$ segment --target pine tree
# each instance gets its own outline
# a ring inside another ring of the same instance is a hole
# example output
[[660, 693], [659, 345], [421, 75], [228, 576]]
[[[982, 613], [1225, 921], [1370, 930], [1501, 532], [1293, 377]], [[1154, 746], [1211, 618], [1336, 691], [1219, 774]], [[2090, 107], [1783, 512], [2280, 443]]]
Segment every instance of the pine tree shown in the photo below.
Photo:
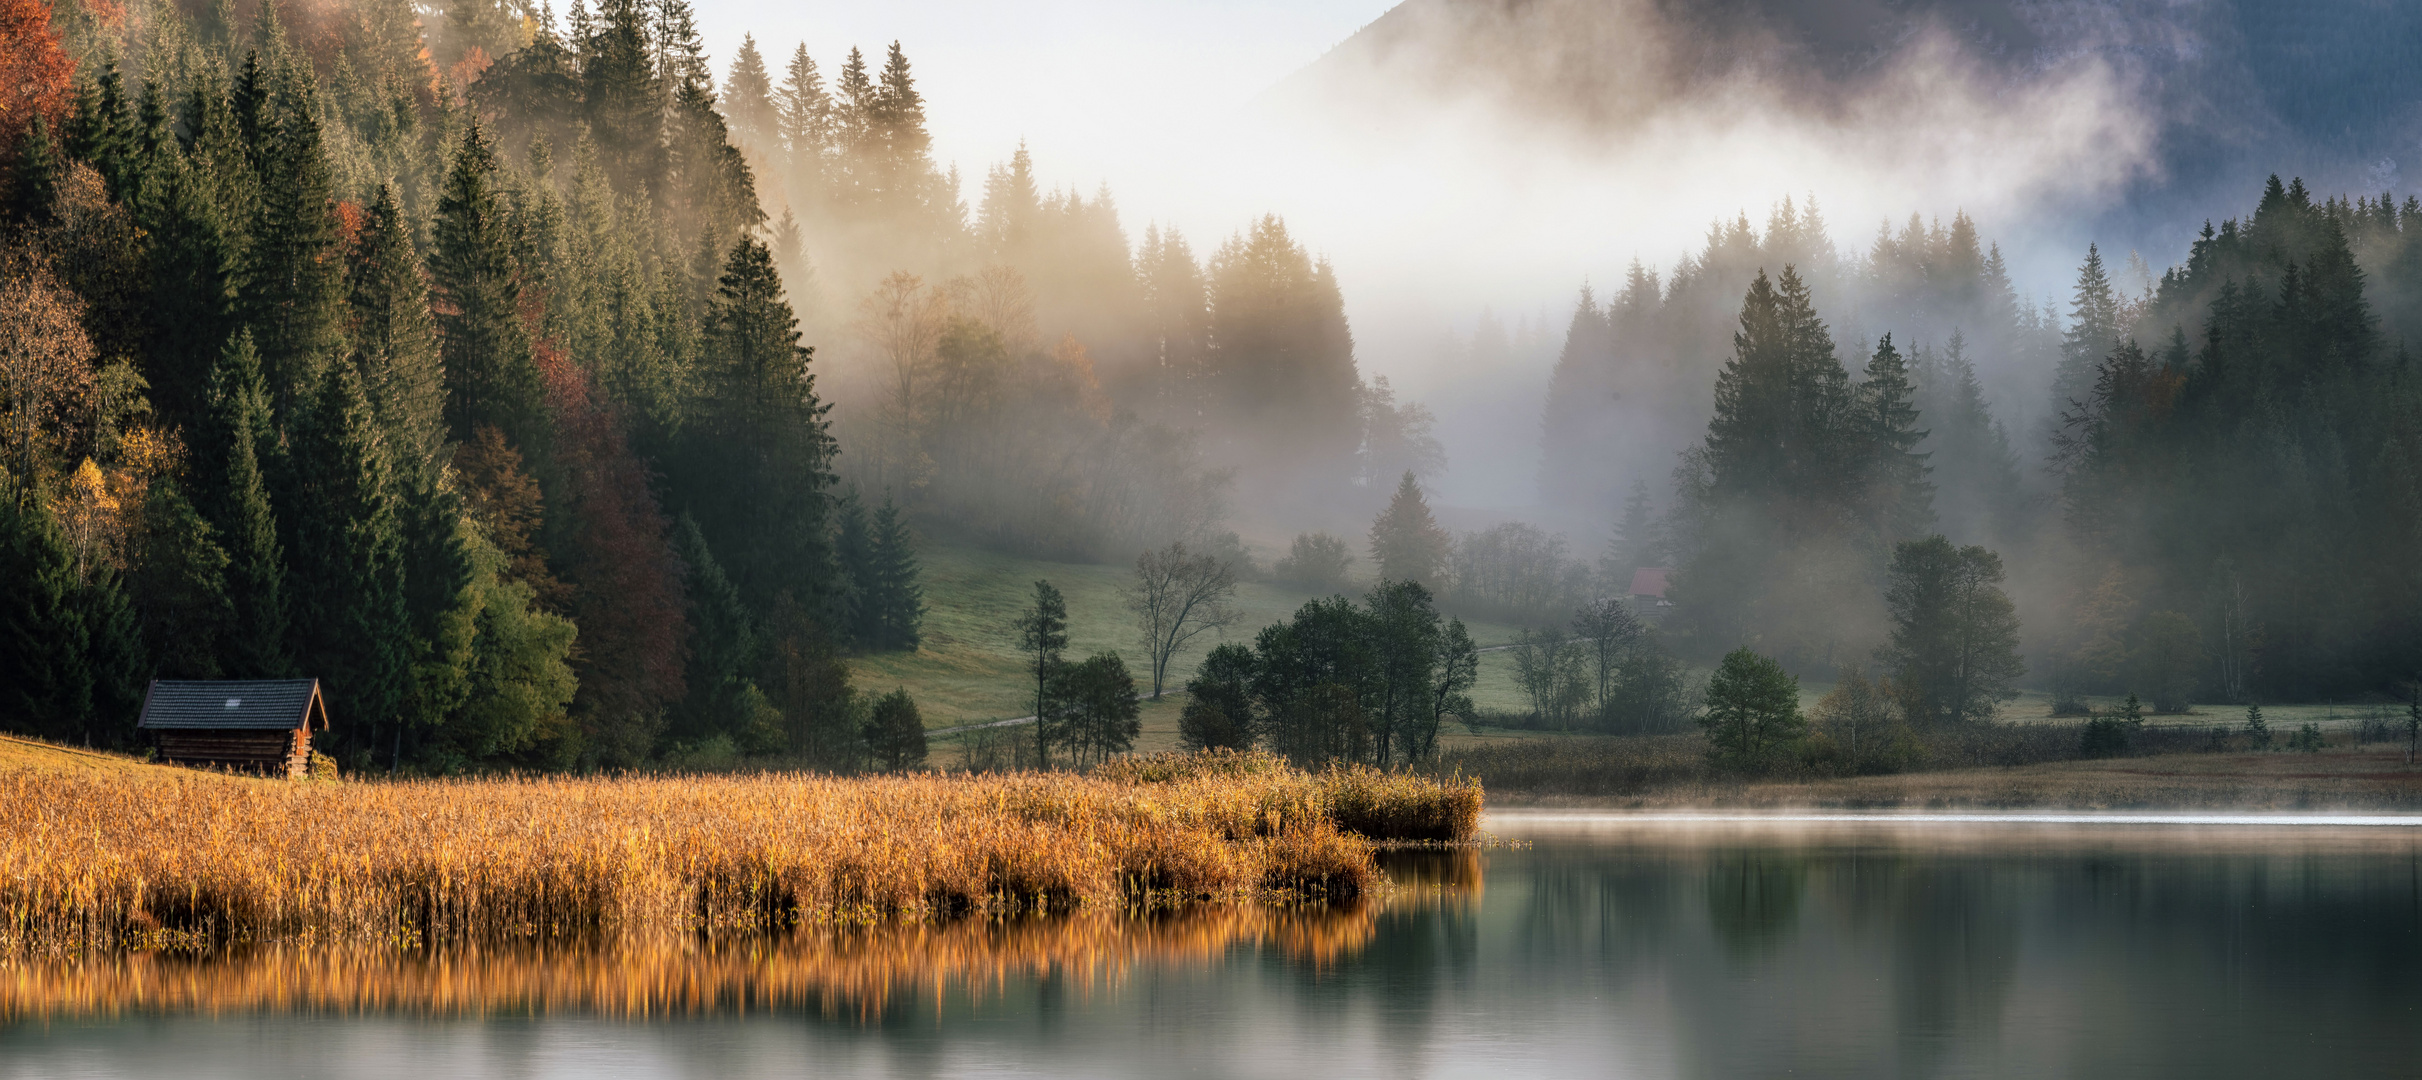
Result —
[[1626, 499], [1622, 516], [1599, 567], [1600, 578], [1608, 595], [1626, 595], [1635, 570], [1663, 565], [1662, 535], [1652, 514], [1649, 491], [1645, 480], [1640, 480]]
[[[320, 392], [296, 426], [292, 459], [297, 493], [310, 512], [291, 515], [286, 526], [293, 589], [291, 647], [304, 673], [321, 679], [327, 692], [357, 715], [372, 718], [395, 715], [410, 689], [410, 667], [416, 649], [405, 600], [403, 550], [389, 464], [377, 421], [350, 366], [336, 364], [324, 378]], [[367, 750], [367, 727], [359, 737]]]
[[886, 771], [899, 772], [921, 766], [929, 753], [922, 719], [916, 706], [904, 688], [896, 688], [893, 692], [876, 699], [864, 738], [874, 759]]
[[425, 285], [404, 216], [392, 186], [382, 184], [368, 213], [352, 259], [349, 286], [354, 360], [392, 449], [399, 475], [413, 477], [433, 473], [441, 458], [445, 436], [443, 379]]
[[2120, 342], [2119, 304], [2096, 245], [2091, 245], [2074, 288], [2069, 327], [2063, 335], [2060, 362], [2054, 376], [2052, 412], [2055, 435], [2064, 415], [2075, 414], [2091, 393], [2097, 369]]
[[138, 615], [147, 649], [161, 677], [176, 679], [213, 679], [221, 677], [221, 658], [233, 629], [234, 609], [226, 588], [230, 557], [218, 543], [211, 525], [187, 500], [174, 480], [165, 478], [154, 482], [146, 498], [130, 590], [139, 599]]
[[231, 339], [214, 367], [207, 392], [209, 413], [196, 438], [197, 477], [202, 481], [200, 506], [230, 558], [226, 583], [234, 617], [219, 667], [230, 678], [280, 678], [292, 671], [287, 644], [286, 564], [260, 461], [264, 448], [275, 452], [267, 397], [250, 331], [245, 330]]
[[873, 560], [873, 532], [870, 514], [854, 486], [843, 491], [834, 501], [832, 512], [834, 523], [834, 557], [838, 573], [830, 606], [836, 625], [845, 628], [853, 646], [862, 649], [872, 648], [871, 611], [866, 599]]
[[869, 645], [875, 649], [913, 651], [921, 644], [921, 623], [924, 612], [919, 564], [908, 525], [896, 504], [887, 496], [873, 517], [869, 556], [863, 581], [861, 602], [867, 614], [865, 620]]
[[699, 742], [719, 735], [731, 739], [742, 751], [763, 753], [779, 749], [778, 717], [753, 678], [765, 659], [746, 604], [720, 567], [694, 521], [685, 515], [677, 521], [672, 534], [675, 552], [685, 567], [684, 589], [692, 633], [685, 677], [686, 697], [674, 710], [666, 734], [674, 739]]
[[71, 553], [54, 517], [35, 492], [12, 492], [0, 496], [0, 721], [23, 733], [61, 740], [74, 738], [93, 705], [93, 670], [88, 652], [89, 635]]
[[140, 626], [120, 573], [107, 562], [96, 563], [78, 590], [78, 601], [86, 634], [84, 667], [91, 673], [91, 703], [79, 720], [80, 735], [84, 745], [117, 748], [131, 747], [152, 667], [145, 650]]
[[735, 132], [748, 142], [762, 146], [770, 146], [779, 133], [779, 122], [773, 99], [773, 87], [763, 58], [751, 34], [744, 34], [743, 41], [736, 55], [723, 97], [724, 112], [730, 119]]
[[1064, 595], [1047, 581], [1039, 580], [1034, 583], [1033, 604], [1016, 621], [1015, 627], [1020, 633], [1020, 650], [1032, 656], [1028, 670], [1033, 680], [1037, 736], [1038, 766], [1048, 769], [1055, 726], [1049, 718], [1055, 716], [1054, 694], [1068, 641], [1067, 612]]
[[809, 366], [813, 351], [800, 345], [796, 320], [783, 294], [766, 245], [745, 235], [730, 251], [709, 316], [698, 369], [703, 388], [697, 421], [684, 431], [682, 483], [676, 493], [715, 549], [728, 553], [726, 568], [743, 593], [763, 604], [783, 595], [811, 609], [828, 602], [833, 573], [826, 518], [834, 446]]
[[1435, 520], [1414, 474], [1407, 470], [1388, 506], [1372, 525], [1369, 536], [1373, 560], [1384, 580], [1417, 582], [1434, 587], [1442, 581], [1453, 542]]
[[828, 158], [833, 148], [834, 106], [812, 58], [801, 43], [788, 64], [782, 87], [775, 93], [776, 121], [783, 145], [788, 151], [792, 179], [806, 188], [802, 194], [811, 201], [826, 197]]
[[457, 150], [437, 205], [433, 249], [429, 266], [447, 392], [445, 413], [449, 434], [457, 441], [467, 440], [478, 427], [492, 424], [518, 444], [535, 434], [541, 390], [528, 339], [520, 320], [521, 280], [516, 258], [518, 237], [504, 200], [492, 145], [475, 115]]
[[[254, 333], [271, 396], [281, 417], [291, 413], [318, 391], [322, 369], [341, 340], [345, 288], [333, 178], [320, 124], [320, 108], [309, 62], [280, 48], [268, 54], [270, 68], [257, 109], [251, 152], [264, 181], [249, 234], [237, 313]], [[264, 34], [280, 42], [272, 9], [263, 15]]]
[[8, 198], [4, 208], [6, 219], [39, 222], [46, 220], [55, 195], [62, 166], [48, 117], [37, 111], [19, 149], [17, 162], [9, 174]]
[[1933, 493], [1927, 456], [1916, 449], [1930, 433], [1916, 428], [1919, 418], [1913, 386], [1901, 357], [1888, 333], [1880, 341], [1865, 370], [1865, 380], [1856, 390], [1859, 432], [1866, 445], [1868, 482], [1866, 497], [1868, 525], [1882, 548], [1927, 534], [1934, 526]]

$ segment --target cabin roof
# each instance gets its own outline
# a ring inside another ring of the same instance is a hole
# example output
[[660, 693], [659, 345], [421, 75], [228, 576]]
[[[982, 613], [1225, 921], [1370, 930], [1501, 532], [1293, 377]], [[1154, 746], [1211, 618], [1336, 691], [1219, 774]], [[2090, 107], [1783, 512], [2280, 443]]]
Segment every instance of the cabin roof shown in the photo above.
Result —
[[271, 680], [155, 680], [150, 684], [138, 728], [291, 730], [314, 726], [325, 731], [328, 721], [316, 678]]
[[1635, 596], [1645, 596], [1663, 599], [1666, 593], [1668, 576], [1671, 572], [1670, 568], [1662, 567], [1636, 568], [1628, 592]]

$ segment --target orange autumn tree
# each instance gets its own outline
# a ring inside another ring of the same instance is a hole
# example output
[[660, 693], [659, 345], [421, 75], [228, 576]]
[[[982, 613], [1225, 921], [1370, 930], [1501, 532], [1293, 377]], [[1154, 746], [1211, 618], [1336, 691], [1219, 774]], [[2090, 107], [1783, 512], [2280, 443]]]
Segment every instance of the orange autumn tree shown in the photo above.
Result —
[[0, 0], [0, 164], [14, 164], [21, 143], [36, 115], [41, 115], [54, 129], [69, 107], [73, 65], [51, 25], [51, 5], [40, 0]]

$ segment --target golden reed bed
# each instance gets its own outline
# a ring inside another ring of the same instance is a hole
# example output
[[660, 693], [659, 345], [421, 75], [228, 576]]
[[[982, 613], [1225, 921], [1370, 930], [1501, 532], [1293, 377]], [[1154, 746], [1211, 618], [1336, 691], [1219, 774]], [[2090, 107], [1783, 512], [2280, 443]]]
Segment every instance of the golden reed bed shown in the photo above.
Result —
[[755, 929], [888, 918], [1158, 906], [1180, 901], [1357, 897], [1378, 885], [1373, 841], [1462, 841], [1477, 831], [1480, 786], [1354, 769], [1305, 774], [1256, 754], [1160, 757], [1085, 776], [1062, 774], [833, 778], [803, 775], [646, 779], [528, 779], [391, 783], [269, 783], [180, 770], [96, 771], [0, 770], [0, 954], [289, 940], [406, 945], [659, 931]]

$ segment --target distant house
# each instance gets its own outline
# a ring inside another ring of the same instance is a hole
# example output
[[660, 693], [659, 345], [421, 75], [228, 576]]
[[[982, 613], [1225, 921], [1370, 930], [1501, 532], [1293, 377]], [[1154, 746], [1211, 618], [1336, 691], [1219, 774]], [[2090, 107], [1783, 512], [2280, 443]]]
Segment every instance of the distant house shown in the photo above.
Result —
[[317, 679], [221, 681], [153, 680], [148, 691], [138, 727], [154, 736], [161, 760], [188, 765], [216, 765], [244, 771], [299, 778], [309, 772], [311, 732], [327, 730], [328, 720]]
[[1666, 567], [1636, 568], [1628, 591], [1634, 613], [1643, 620], [1651, 623], [1660, 622], [1673, 606], [1666, 596], [1671, 568]]

